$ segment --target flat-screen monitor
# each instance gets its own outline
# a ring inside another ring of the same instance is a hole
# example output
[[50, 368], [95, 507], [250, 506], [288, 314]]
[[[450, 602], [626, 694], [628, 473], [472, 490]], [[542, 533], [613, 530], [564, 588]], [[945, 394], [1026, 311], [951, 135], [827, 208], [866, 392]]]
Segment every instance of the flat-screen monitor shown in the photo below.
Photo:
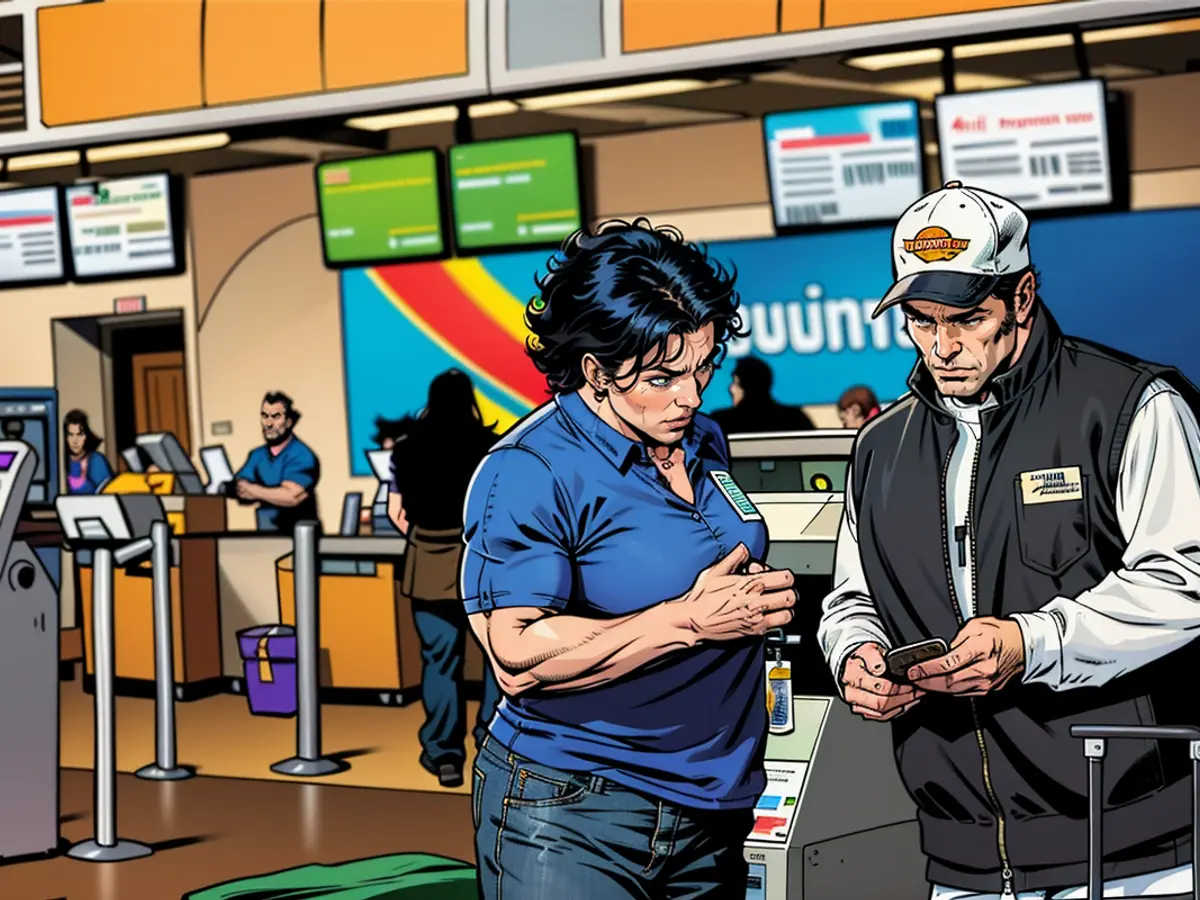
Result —
[[457, 250], [463, 254], [506, 250], [557, 247], [583, 223], [578, 142], [574, 133], [551, 134], [457, 145], [450, 152], [450, 184]]
[[139, 434], [134, 442], [162, 472], [175, 474], [183, 494], [198, 495], [205, 492], [204, 487], [190, 459], [174, 435], [170, 433]]
[[67, 270], [60, 195], [56, 186], [0, 191], [0, 289], [64, 283]]
[[64, 187], [68, 239], [70, 247], [73, 279], [82, 282], [177, 274], [184, 270], [185, 258], [183, 240], [182, 185], [168, 174], [160, 173], [76, 184]]
[[1113, 151], [1104, 82], [1100, 78], [989, 91], [940, 95], [935, 105], [943, 181], [959, 181], [1004, 196], [1028, 211], [1114, 206]]
[[449, 247], [445, 227], [445, 201], [440, 154], [435, 150], [429, 149], [320, 163], [315, 170], [325, 266], [332, 268], [361, 267], [445, 256]]
[[924, 193], [924, 173], [918, 102], [903, 101], [777, 113], [764, 116], [763, 125], [776, 230], [783, 233], [819, 226], [859, 224], [893, 220]]

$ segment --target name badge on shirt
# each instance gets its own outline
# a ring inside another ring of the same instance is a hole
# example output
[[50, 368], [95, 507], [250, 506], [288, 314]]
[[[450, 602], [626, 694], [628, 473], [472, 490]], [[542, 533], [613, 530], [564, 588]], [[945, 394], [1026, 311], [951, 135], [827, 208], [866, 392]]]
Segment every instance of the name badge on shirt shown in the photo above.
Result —
[[763, 517], [729, 473], [722, 471], [714, 471], [710, 473], [717, 487], [737, 513], [742, 521], [760, 521]]
[[1024, 505], [1035, 505], [1055, 502], [1076, 501], [1083, 500], [1083, 482], [1080, 467], [1071, 466], [1020, 473], [1019, 477], [1021, 489], [1022, 501]]

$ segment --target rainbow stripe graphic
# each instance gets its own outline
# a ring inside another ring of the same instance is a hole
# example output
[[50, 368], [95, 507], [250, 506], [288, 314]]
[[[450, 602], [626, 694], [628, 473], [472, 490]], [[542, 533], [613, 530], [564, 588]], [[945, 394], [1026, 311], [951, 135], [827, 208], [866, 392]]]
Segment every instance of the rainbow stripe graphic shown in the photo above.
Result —
[[343, 271], [341, 278], [342, 318], [351, 457], [354, 475], [371, 474], [363, 451], [370, 449], [376, 416], [393, 418], [418, 412], [425, 404], [429, 380], [446, 369], [459, 368], [471, 375], [484, 419], [504, 430], [547, 398], [546, 383], [525, 354], [524, 304], [535, 292], [534, 276], [546, 261], [546, 254], [533, 253], [481, 259], [462, 259]]

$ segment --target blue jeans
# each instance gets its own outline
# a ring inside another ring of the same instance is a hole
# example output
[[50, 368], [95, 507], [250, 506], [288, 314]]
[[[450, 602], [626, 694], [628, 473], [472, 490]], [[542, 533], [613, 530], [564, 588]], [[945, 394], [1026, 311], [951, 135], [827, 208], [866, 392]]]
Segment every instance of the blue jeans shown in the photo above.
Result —
[[753, 828], [753, 810], [688, 810], [648, 798], [599, 777], [563, 772], [514, 755], [489, 735], [482, 744], [474, 766], [472, 795], [480, 894], [484, 900], [533, 900], [537, 898], [570, 898], [574, 900], [682, 900], [686, 898], [746, 900], [748, 873], [742, 846]]
[[[412, 599], [413, 615], [422, 650], [422, 699], [427, 717], [419, 732], [420, 745], [433, 766], [454, 762], [461, 766], [465, 758], [466, 709], [462, 689], [465, 640], [474, 640], [461, 602], [452, 600], [438, 601], [421, 601]], [[485, 659], [482, 681], [483, 694], [474, 730], [476, 744], [482, 742], [499, 699], [499, 690], [490, 666]]]

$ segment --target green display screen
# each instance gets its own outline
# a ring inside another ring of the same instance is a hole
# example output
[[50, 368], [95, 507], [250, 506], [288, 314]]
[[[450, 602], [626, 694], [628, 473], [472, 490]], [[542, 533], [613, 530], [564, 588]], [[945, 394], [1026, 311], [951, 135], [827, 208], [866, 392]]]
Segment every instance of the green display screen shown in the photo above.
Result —
[[445, 252], [437, 154], [429, 150], [326, 163], [318, 165], [317, 182], [326, 262], [331, 265], [350, 265], [439, 256]]
[[556, 245], [581, 227], [576, 138], [571, 134], [557, 134], [461, 145], [450, 150], [451, 189], [457, 245], [460, 250]]

